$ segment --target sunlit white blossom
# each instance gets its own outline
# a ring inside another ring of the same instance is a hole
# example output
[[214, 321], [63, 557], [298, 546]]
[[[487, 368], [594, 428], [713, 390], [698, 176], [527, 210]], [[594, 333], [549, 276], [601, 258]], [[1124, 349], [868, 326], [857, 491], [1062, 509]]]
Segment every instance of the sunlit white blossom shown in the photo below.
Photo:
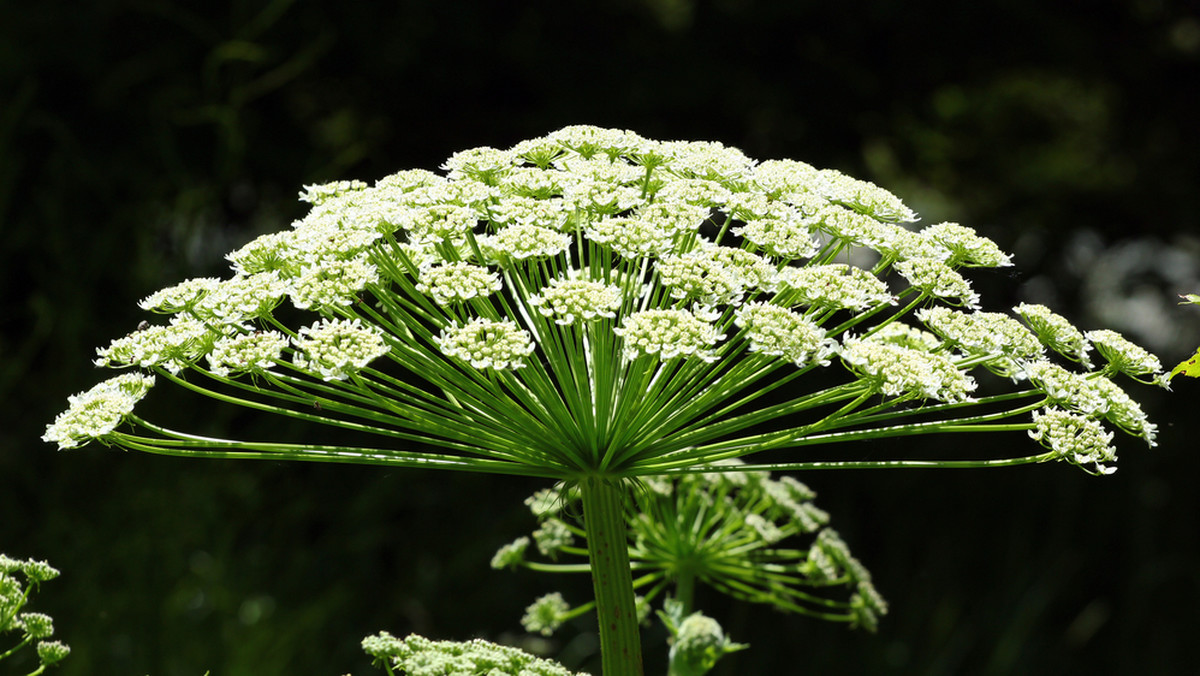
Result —
[[632, 360], [644, 355], [653, 355], [665, 360], [681, 357], [697, 357], [708, 362], [717, 359], [712, 346], [725, 337], [715, 326], [699, 319], [692, 313], [682, 310], [644, 310], [626, 316], [622, 326], [613, 329], [614, 333], [623, 338], [625, 357]]
[[1014, 312], [1023, 318], [1032, 331], [1045, 346], [1087, 367], [1091, 366], [1087, 353], [1091, 348], [1083, 333], [1062, 316], [1051, 311], [1048, 307], [1038, 304], [1021, 303], [1014, 308]]
[[987, 355], [1006, 358], [992, 364], [1002, 369], [1016, 368], [1014, 360], [1024, 361], [1040, 358], [1044, 353], [1044, 348], [1033, 333], [1015, 319], [1004, 314], [981, 311], [966, 313], [941, 306], [934, 306], [917, 310], [916, 316], [949, 345], [971, 355]]
[[288, 338], [277, 331], [256, 331], [249, 333], [223, 337], [217, 340], [207, 358], [210, 370], [215, 374], [223, 377], [246, 372], [256, 373], [265, 371], [278, 362], [283, 351], [289, 344]]
[[315, 205], [320, 204], [331, 198], [350, 192], [367, 188], [368, 184], [358, 180], [341, 180], [322, 184], [305, 185], [299, 196], [301, 200]]
[[522, 368], [528, 356], [533, 353], [535, 346], [529, 334], [512, 321], [495, 321], [477, 317], [463, 325], [446, 327], [436, 339], [438, 345], [444, 354], [470, 363], [474, 368], [500, 370]]
[[761, 248], [768, 255], [788, 259], [808, 258], [816, 254], [820, 248], [820, 241], [814, 237], [808, 225], [796, 220], [772, 219], [759, 219], [749, 221], [743, 226], [733, 228], [733, 233], [743, 237]]
[[69, 408], [58, 415], [53, 423], [48, 426], [41, 440], [57, 444], [60, 449], [75, 448], [94, 439], [101, 439], [113, 432], [154, 384], [156, 378], [136, 373], [127, 373], [106, 380], [86, 391], [68, 398]]
[[979, 296], [974, 292], [969, 283], [963, 276], [941, 261], [927, 258], [915, 258], [897, 262], [894, 266], [895, 270], [915, 287], [937, 297], [956, 300], [966, 307], [979, 308]]
[[630, 258], [662, 256], [675, 250], [676, 231], [659, 222], [639, 218], [611, 217], [592, 222], [586, 227], [585, 234], [590, 241], [608, 246], [618, 254]]
[[833, 353], [836, 343], [826, 337], [823, 329], [802, 316], [783, 307], [762, 302], [748, 302], [735, 312], [735, 325], [746, 330], [750, 343], [749, 351], [772, 356], [780, 356], [801, 366], [813, 363], [828, 364], [828, 356]]
[[1120, 372], [1134, 377], [1147, 375], [1156, 376], [1162, 374], [1162, 366], [1158, 357], [1132, 342], [1116, 331], [1105, 329], [1086, 332], [1086, 337], [1109, 364], [1107, 368], [1115, 372]]
[[885, 283], [867, 271], [857, 267], [843, 264], [829, 264], [797, 268], [789, 267], [780, 272], [779, 277], [782, 298], [790, 305], [809, 305], [824, 309], [845, 309], [860, 311], [896, 302]]
[[594, 319], [600, 317], [613, 319], [623, 300], [621, 289], [617, 286], [584, 279], [552, 279], [547, 287], [529, 297], [528, 302], [538, 310], [542, 315], [555, 318], [555, 323], [565, 325]]
[[503, 287], [498, 274], [486, 268], [460, 261], [432, 266], [422, 271], [420, 279], [416, 286], [419, 291], [432, 297], [439, 305], [446, 305], [492, 294]]
[[501, 228], [495, 235], [485, 235], [478, 238], [479, 246], [490, 261], [507, 261], [543, 258], [560, 254], [570, 246], [572, 239], [570, 235], [552, 229], [530, 224], [518, 224]]
[[351, 305], [358, 297], [360, 292], [369, 284], [378, 282], [378, 269], [361, 257], [349, 260], [326, 260], [317, 265], [305, 266], [296, 278], [289, 280], [288, 292], [294, 306], [300, 309], [315, 309]]
[[995, 242], [979, 235], [971, 228], [954, 223], [944, 222], [929, 226], [921, 231], [922, 235], [931, 238], [947, 248], [952, 254], [948, 264], [952, 266], [964, 265], [986, 267], [1012, 266], [1011, 256], [1003, 252]]
[[839, 356], [853, 369], [862, 374], [884, 394], [892, 396], [900, 396], [912, 394], [948, 402], [966, 401], [976, 386], [974, 379], [960, 370], [947, 358], [943, 356], [876, 341], [846, 338]]
[[1113, 433], [1106, 431], [1099, 422], [1055, 408], [1033, 412], [1035, 428], [1029, 431], [1029, 436], [1057, 454], [1060, 458], [1077, 465], [1092, 473], [1109, 475], [1117, 469], [1104, 464], [1116, 461], [1116, 454], [1111, 445]]
[[93, 361], [97, 366], [106, 367], [138, 366], [145, 368], [160, 367], [175, 374], [207, 353], [219, 336], [209, 326], [189, 315], [176, 315], [168, 325], [152, 325], [132, 332], [111, 342], [106, 348], [97, 349], [97, 358]]
[[142, 309], [160, 313], [176, 313], [189, 310], [195, 306], [197, 302], [215, 290], [220, 286], [221, 280], [214, 278], [193, 278], [158, 291], [143, 299], [139, 304]]
[[293, 362], [297, 368], [317, 373], [324, 380], [344, 380], [390, 350], [379, 329], [363, 324], [359, 319], [347, 320], [343, 319], [333, 320], [323, 319], [315, 324], [301, 328], [293, 342], [295, 349]]

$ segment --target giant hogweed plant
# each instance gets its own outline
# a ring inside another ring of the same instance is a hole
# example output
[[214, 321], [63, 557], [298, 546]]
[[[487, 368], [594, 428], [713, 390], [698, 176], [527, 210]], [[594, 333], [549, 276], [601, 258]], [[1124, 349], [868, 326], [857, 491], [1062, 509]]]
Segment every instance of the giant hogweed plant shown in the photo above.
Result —
[[[1010, 256], [969, 228], [949, 222], [915, 228], [916, 215], [895, 196], [870, 183], [789, 159], [759, 162], [716, 142], [651, 141], [629, 132], [575, 125], [504, 150], [482, 147], [453, 154], [441, 173], [405, 170], [375, 182], [346, 181], [307, 187], [301, 196], [312, 208], [289, 229], [259, 237], [229, 255], [232, 277], [190, 279], [147, 296], [140, 307], [165, 316], [99, 349], [96, 364], [125, 371], [74, 397], [43, 437], [66, 450], [94, 441], [113, 447], [181, 457], [287, 459], [534, 476], [563, 482], [579, 492], [606, 675], [640, 674], [641, 660], [624, 516], [628, 485], [654, 477], [733, 471], [801, 471], [833, 468], [994, 467], [1061, 461], [1100, 475], [1114, 470], [1113, 428], [1154, 443], [1155, 428], [1118, 381], [1165, 382], [1158, 359], [1111, 330], [1082, 332], [1042, 305], [1020, 305], [1011, 312], [985, 312], [964, 271], [1010, 265]], [[218, 403], [344, 430], [347, 445], [251, 441], [194, 434], [139, 416], [134, 405], [164, 383]], [[981, 456], [972, 445], [947, 458], [909, 446], [848, 444], [835, 454], [819, 455], [817, 445], [929, 434], [1003, 432], [1026, 434], [1033, 443], [1005, 445], [1005, 456]]]

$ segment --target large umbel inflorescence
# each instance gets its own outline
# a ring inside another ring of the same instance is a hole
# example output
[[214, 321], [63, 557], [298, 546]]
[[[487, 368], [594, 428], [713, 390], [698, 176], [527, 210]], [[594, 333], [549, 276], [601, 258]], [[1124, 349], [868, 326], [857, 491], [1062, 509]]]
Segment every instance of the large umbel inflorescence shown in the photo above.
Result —
[[[484, 147], [453, 154], [441, 173], [402, 170], [375, 183], [345, 181], [308, 187], [301, 196], [312, 208], [288, 230], [261, 236], [229, 255], [232, 277], [192, 279], [152, 294], [140, 304], [167, 319], [117, 339], [96, 355], [100, 366], [138, 369], [76, 396], [43, 437], [65, 449], [90, 441], [176, 455], [227, 455], [452, 468], [567, 478], [593, 473], [630, 477], [692, 470], [760, 452], [842, 440], [949, 431], [1025, 431], [1047, 450], [1015, 458], [956, 459], [959, 465], [1065, 460], [1101, 473], [1113, 469], [1112, 426], [1153, 443], [1154, 427], [1115, 378], [1163, 382], [1158, 360], [1111, 330], [1083, 333], [1042, 305], [1020, 305], [1010, 313], [985, 312], [964, 271], [1012, 264], [995, 243], [954, 222], [915, 228], [916, 215], [896, 197], [871, 183], [791, 160], [756, 162], [720, 143], [651, 141], [627, 131], [575, 126], [501, 150]], [[132, 410], [156, 377], [224, 402], [377, 436], [379, 447], [267, 444], [198, 437], [141, 419]], [[990, 372], [1014, 387], [1003, 395], [981, 395], [976, 376]], [[792, 456], [769, 464], [772, 469], [823, 466]], [[816, 368], [837, 376], [805, 379]]]

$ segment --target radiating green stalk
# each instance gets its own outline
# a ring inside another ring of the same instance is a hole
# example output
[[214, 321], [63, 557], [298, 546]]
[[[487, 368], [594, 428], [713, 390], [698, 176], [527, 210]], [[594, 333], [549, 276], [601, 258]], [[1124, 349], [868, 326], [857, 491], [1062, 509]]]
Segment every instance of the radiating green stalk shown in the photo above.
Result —
[[598, 476], [588, 476], [581, 480], [579, 485], [583, 506], [583, 517], [587, 538], [598, 617], [604, 676], [639, 676], [643, 674], [637, 616], [634, 603], [633, 584], [627, 546], [627, 529], [624, 517], [624, 487], [620, 482]]

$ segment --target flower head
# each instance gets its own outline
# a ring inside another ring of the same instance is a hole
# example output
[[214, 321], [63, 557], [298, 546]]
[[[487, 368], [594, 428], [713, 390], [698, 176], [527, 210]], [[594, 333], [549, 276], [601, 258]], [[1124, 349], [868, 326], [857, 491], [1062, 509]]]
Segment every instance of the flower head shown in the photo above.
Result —
[[522, 368], [525, 360], [536, 349], [529, 333], [510, 321], [498, 322], [482, 318], [475, 318], [463, 325], [449, 327], [435, 340], [444, 354], [467, 362], [475, 368], [501, 370]]
[[1117, 468], [1105, 465], [1116, 461], [1116, 452], [1110, 445], [1114, 434], [1104, 430], [1103, 426], [1095, 420], [1053, 408], [1033, 413], [1035, 428], [1029, 431], [1029, 436], [1057, 454], [1059, 458], [1080, 466], [1091, 473], [1110, 474]]
[[344, 380], [379, 357], [389, 352], [389, 347], [379, 330], [365, 325], [360, 320], [321, 320], [315, 324], [301, 328], [293, 342], [295, 349], [293, 361], [297, 368], [317, 373], [323, 380]]
[[624, 340], [624, 355], [631, 360], [642, 356], [653, 355], [663, 360], [694, 356], [709, 362], [716, 359], [712, 346], [725, 337], [715, 326], [703, 321], [690, 312], [682, 310], [645, 310], [628, 315], [621, 327], [612, 330]]
[[947, 357], [878, 341], [849, 338], [844, 341], [840, 356], [849, 367], [860, 373], [880, 391], [888, 396], [901, 396], [914, 395], [949, 402], [966, 401], [976, 386], [975, 380], [958, 369]]
[[545, 316], [554, 318], [556, 324], [565, 325], [588, 321], [598, 318], [616, 318], [616, 311], [622, 306], [623, 298], [620, 287], [602, 282], [582, 279], [563, 279], [555, 278], [539, 292], [529, 297], [529, 303]]
[[420, 291], [430, 296], [440, 305], [446, 305], [488, 295], [500, 290], [502, 286], [499, 275], [486, 268], [459, 261], [452, 263], [446, 263], [430, 267], [422, 271], [421, 278], [415, 287]]
[[1107, 371], [1124, 373], [1135, 378], [1139, 376], [1162, 376], [1162, 366], [1159, 358], [1132, 342], [1116, 331], [1101, 329], [1087, 332], [1086, 337], [1108, 363]]
[[69, 409], [58, 415], [53, 423], [48, 426], [41, 440], [58, 444], [60, 449], [74, 448], [94, 439], [102, 439], [112, 433], [129, 414], [154, 384], [156, 378], [136, 373], [127, 373], [104, 381], [83, 393], [69, 397]]

